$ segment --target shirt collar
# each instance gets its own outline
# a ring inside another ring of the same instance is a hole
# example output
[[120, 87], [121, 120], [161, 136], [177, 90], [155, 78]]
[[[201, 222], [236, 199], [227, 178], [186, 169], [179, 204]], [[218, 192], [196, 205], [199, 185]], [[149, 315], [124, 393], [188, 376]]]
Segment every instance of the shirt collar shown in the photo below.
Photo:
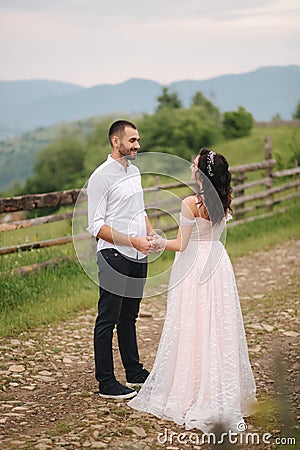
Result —
[[[120, 163], [109, 154], [107, 158], [107, 160], [109, 163], [113, 163], [112, 162], [117, 164], [116, 168], [117, 166], [119, 169], [120, 170], [124, 170], [124, 168], [122, 164]], [[129, 168], [131, 165], [131, 163], [128, 159], [127, 161], [127, 167]]]

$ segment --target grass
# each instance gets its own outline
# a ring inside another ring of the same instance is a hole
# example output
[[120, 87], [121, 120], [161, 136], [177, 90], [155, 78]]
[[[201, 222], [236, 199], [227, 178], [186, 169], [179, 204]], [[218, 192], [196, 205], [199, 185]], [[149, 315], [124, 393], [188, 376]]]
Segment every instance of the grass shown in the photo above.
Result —
[[270, 136], [272, 140], [273, 158], [287, 164], [298, 147], [300, 143], [300, 127], [287, 126], [275, 127], [254, 127], [250, 136], [227, 141], [218, 146], [217, 151], [224, 154], [228, 160], [231, 166], [236, 165], [260, 161], [264, 159], [264, 136]]
[[[299, 221], [300, 217], [300, 206], [299, 202], [293, 202], [285, 213], [278, 213], [270, 217], [243, 224], [230, 228], [228, 227], [226, 231], [226, 248], [232, 260], [233, 261], [249, 253], [267, 248], [273, 245], [279, 244], [289, 239], [294, 239], [300, 237]], [[149, 274], [152, 276], [168, 269], [172, 264], [174, 256], [171, 252], [164, 252], [162, 256], [149, 265]], [[167, 233], [168, 237], [174, 237], [174, 232]]]
[[70, 317], [81, 310], [91, 307], [96, 307], [98, 291], [97, 286], [91, 282], [81, 268], [76, 260], [69, 262], [65, 262], [55, 268], [49, 268], [39, 273], [32, 273], [26, 276], [2, 276], [0, 284], [0, 292], [1, 302], [0, 309], [1, 313], [0, 324], [0, 332], [1, 336], [5, 336], [18, 334], [23, 331], [53, 323]]
[[232, 228], [227, 228], [226, 245], [227, 249], [230, 256], [233, 260], [250, 252], [260, 250], [283, 242], [289, 239], [294, 239], [300, 237], [299, 221], [300, 217], [300, 206], [299, 202], [293, 202], [290, 207], [285, 213], [276, 212], [273, 216], [263, 219], [259, 219], [250, 223], [242, 224]]
[[[85, 273], [79, 264], [72, 244], [54, 247], [7, 255], [0, 257], [0, 336], [17, 335], [22, 331], [52, 323], [68, 318], [81, 310], [92, 307], [96, 309], [98, 288]], [[226, 247], [232, 261], [250, 252], [260, 250], [283, 242], [288, 239], [300, 238], [299, 228], [300, 208], [299, 202], [289, 202], [287, 213], [282, 214], [278, 213], [271, 217], [227, 229]], [[270, 135], [273, 143], [274, 157], [278, 156], [281, 164], [291, 159], [294, 149], [295, 143], [300, 142], [300, 129], [291, 127], [280, 127], [260, 128], [256, 127], [252, 131], [251, 136], [224, 142], [217, 150], [225, 154], [231, 165], [264, 160], [263, 136]], [[2, 233], [0, 235], [0, 247], [72, 234], [71, 219], [60, 222]], [[70, 258], [70, 262], [63, 260], [55, 267], [23, 276], [11, 276], [13, 270], [25, 265], [38, 263], [58, 257]], [[165, 252], [149, 264], [149, 277], [171, 269], [174, 256], [171, 252]], [[171, 203], [163, 209], [174, 208], [174, 195], [177, 197], [190, 194], [188, 187], [161, 193]], [[145, 175], [144, 187], [153, 185], [153, 175]], [[160, 183], [174, 181], [167, 176], [160, 176]], [[144, 202], [155, 201], [152, 193], [148, 193]], [[160, 225], [164, 225], [171, 218], [164, 218]], [[173, 237], [175, 233], [170, 231], [166, 236]], [[63, 208], [60, 212], [69, 210], [69, 208]], [[155, 219], [151, 221], [155, 229]], [[88, 249], [83, 245], [83, 253]], [[91, 258], [91, 264], [96, 265]]]
[[[70, 245], [67, 250], [57, 249], [51, 249], [52, 252], [74, 256], [73, 260], [63, 262], [54, 268], [48, 268], [38, 273], [32, 273], [26, 276], [11, 276], [8, 272], [20, 258], [19, 254], [9, 255], [1, 259], [1, 270], [2, 274], [0, 284], [0, 336], [18, 335], [20, 332], [54, 323], [70, 317], [80, 311], [90, 308], [96, 309], [98, 294], [98, 288], [88, 277], [75, 258], [74, 251]], [[295, 202], [284, 214], [276, 214], [270, 217], [228, 229], [226, 247], [233, 261], [238, 258], [252, 251], [260, 250], [283, 242], [288, 239], [300, 238], [299, 222], [300, 212], [300, 204]], [[149, 264], [149, 277], [162, 272], [171, 267], [174, 256], [171, 252], [165, 252], [158, 258]], [[22, 264], [26, 263], [27, 258], [32, 259], [32, 255], [36, 255], [34, 251], [21, 254]]]

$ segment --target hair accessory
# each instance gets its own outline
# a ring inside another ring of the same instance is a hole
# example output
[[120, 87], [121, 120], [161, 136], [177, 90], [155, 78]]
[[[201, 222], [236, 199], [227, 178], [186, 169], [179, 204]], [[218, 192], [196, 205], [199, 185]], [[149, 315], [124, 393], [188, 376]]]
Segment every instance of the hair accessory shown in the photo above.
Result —
[[207, 156], [207, 171], [210, 177], [213, 177], [214, 175], [212, 169], [212, 165], [214, 165], [214, 156], [217, 154], [213, 151], [209, 151], [208, 155]]

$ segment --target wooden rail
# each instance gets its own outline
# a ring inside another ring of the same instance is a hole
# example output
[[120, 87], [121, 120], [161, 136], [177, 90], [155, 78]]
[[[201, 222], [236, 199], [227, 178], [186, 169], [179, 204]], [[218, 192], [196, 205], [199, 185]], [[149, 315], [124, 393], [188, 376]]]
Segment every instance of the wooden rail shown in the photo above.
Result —
[[[230, 168], [233, 178], [233, 193], [234, 197], [232, 203], [236, 220], [231, 222], [229, 226], [233, 226], [259, 218], [268, 217], [274, 213], [274, 206], [299, 196], [300, 179], [298, 177], [300, 170], [299, 166], [279, 171], [274, 171], [276, 162], [272, 157], [272, 145], [270, 137], [265, 137], [265, 160], [248, 164], [234, 166]], [[0, 199], [0, 213], [4, 219], [0, 225], [0, 232], [6, 232], [66, 220], [71, 220], [73, 216], [73, 211], [59, 212], [53, 214], [30, 219], [14, 220], [5, 220], [18, 211], [33, 211], [38, 209], [55, 207], [57, 209], [63, 206], [73, 206], [77, 201], [81, 202], [87, 200], [86, 191], [78, 189], [72, 189], [58, 192], [20, 196]], [[148, 216], [153, 222], [155, 228], [159, 228], [165, 232], [177, 229], [177, 223], [165, 224], [160, 223], [162, 217], [175, 214], [179, 212], [172, 199], [159, 199], [158, 193], [162, 191], [173, 190], [184, 187], [195, 189], [195, 183], [190, 180], [184, 183], [178, 181], [159, 185], [159, 176], [155, 176], [155, 186], [145, 188], [144, 193], [154, 193], [154, 200], [145, 205], [149, 211]], [[70, 243], [74, 239], [79, 240], [91, 238], [86, 232], [75, 236], [65, 236], [41, 241], [9, 246], [0, 248], [0, 255], [4, 255]], [[264, 176], [258, 179], [247, 181], [247, 173], [264, 170]], [[87, 215], [86, 209], [76, 210], [76, 217]], [[23, 270], [19, 269], [20, 274], [30, 272], [30, 266]], [[176, 199], [183, 199], [186, 195], [180, 194]], [[277, 184], [280, 179], [284, 180], [284, 184]], [[46, 261], [42, 266], [47, 267]], [[288, 177], [293, 179], [287, 182]], [[272, 185], [276, 179], [276, 185]], [[263, 211], [258, 215], [258, 211]]]

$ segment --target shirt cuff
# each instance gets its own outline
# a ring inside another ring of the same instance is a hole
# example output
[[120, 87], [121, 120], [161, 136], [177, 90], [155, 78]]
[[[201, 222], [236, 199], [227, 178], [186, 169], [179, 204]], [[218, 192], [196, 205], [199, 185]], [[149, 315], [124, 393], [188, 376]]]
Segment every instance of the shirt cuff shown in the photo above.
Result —
[[101, 228], [105, 223], [103, 219], [99, 219], [95, 221], [92, 224], [87, 227], [87, 230], [92, 236], [97, 237], [98, 234]]

